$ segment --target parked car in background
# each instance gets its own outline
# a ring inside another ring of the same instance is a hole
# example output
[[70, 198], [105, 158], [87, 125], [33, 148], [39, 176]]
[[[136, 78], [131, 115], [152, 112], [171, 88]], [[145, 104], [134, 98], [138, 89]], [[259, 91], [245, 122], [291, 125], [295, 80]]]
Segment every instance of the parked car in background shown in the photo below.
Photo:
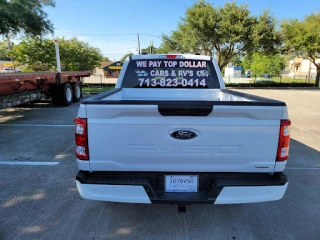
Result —
[[272, 78], [271, 74], [264, 74], [263, 77], [266, 78]]
[[251, 70], [246, 70], [245, 72], [245, 76], [246, 78], [250, 78], [252, 74]]
[[5, 68], [1, 70], [0, 69], [0, 73], [13, 73], [16, 72], [12, 69], [14, 68]]

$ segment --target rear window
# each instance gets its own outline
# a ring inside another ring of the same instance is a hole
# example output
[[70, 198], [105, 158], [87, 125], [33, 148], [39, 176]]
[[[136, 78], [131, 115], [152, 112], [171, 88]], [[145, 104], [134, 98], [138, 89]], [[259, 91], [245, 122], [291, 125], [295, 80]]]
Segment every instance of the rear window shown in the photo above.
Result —
[[204, 60], [169, 59], [149, 59], [145, 60], [131, 60], [129, 63], [124, 76], [121, 87], [126, 88], [200, 88], [220, 88], [218, 77], [212, 62]]

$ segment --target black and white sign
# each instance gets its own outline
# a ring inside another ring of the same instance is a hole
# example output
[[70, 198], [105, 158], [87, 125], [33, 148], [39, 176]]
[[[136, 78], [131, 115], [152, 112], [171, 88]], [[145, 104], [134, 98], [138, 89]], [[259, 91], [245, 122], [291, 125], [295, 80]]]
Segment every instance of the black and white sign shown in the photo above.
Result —
[[[135, 72], [139, 82], [140, 87], [202, 87], [206, 87], [206, 79], [209, 75], [209, 73], [206, 69], [207, 65], [206, 61], [198, 61], [166, 60], [146, 60], [142, 61], [135, 61], [136, 67]], [[202, 70], [193, 70], [193, 68], [200, 69]]]
[[[217, 78], [211, 61], [200, 60], [168, 59], [151, 59], [149, 60], [134, 60], [130, 61], [125, 77], [128, 84], [124, 84], [128, 87], [130, 81], [133, 87], [148, 88], [208, 88], [213, 87], [213, 77]], [[214, 76], [211, 76], [213, 72]]]

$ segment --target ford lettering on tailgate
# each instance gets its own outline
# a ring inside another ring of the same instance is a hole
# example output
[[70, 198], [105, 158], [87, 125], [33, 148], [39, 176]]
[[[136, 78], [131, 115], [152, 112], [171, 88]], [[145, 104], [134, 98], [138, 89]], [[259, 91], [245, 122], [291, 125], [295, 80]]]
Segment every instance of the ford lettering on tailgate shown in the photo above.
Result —
[[239, 145], [191, 145], [190, 144], [186, 145], [166, 145], [144, 144], [128, 144], [122, 146], [122, 154], [127, 155], [139, 155], [143, 154], [146, 156], [156, 156], [170, 155], [201, 156], [210, 155], [225, 156], [239, 156], [243, 155], [244, 151], [243, 146]]

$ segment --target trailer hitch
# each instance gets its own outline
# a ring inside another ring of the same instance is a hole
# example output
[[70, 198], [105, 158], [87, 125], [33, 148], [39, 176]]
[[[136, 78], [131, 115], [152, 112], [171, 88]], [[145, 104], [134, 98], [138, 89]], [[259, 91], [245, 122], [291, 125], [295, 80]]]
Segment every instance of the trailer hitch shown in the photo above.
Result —
[[178, 213], [186, 213], [186, 205], [184, 204], [178, 204]]

